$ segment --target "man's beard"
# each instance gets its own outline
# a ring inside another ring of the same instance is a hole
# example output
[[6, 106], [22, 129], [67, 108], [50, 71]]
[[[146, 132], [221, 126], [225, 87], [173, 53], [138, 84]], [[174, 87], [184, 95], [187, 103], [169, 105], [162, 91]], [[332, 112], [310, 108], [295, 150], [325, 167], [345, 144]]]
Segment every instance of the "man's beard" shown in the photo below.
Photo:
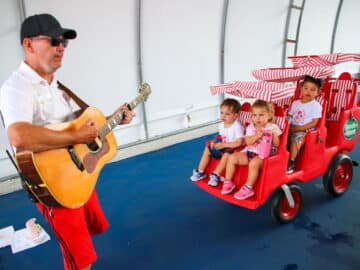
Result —
[[61, 64], [57, 66], [45, 63], [41, 63], [41, 67], [46, 74], [51, 74], [55, 73], [57, 69], [61, 67]]

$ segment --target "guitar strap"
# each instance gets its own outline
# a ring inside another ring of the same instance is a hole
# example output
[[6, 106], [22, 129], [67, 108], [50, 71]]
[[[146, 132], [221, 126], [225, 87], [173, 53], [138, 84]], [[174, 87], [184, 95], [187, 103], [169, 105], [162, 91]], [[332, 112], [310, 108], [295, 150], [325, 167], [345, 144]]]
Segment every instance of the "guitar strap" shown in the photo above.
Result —
[[60, 89], [64, 91], [68, 96], [74, 100], [76, 104], [80, 107], [81, 111], [83, 111], [90, 106], [86, 103], [79, 97], [73, 92], [59, 81], [57, 81], [58, 87]]

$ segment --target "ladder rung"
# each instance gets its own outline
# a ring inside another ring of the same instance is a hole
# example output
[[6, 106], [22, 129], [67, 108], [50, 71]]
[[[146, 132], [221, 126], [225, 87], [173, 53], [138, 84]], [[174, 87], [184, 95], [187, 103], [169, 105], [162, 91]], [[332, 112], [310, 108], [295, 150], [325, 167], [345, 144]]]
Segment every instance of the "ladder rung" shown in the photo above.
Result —
[[289, 39], [284, 40], [289, 43], [297, 43], [297, 41], [295, 40]]
[[291, 5], [291, 8], [301, 10], [304, 8], [301, 6]]

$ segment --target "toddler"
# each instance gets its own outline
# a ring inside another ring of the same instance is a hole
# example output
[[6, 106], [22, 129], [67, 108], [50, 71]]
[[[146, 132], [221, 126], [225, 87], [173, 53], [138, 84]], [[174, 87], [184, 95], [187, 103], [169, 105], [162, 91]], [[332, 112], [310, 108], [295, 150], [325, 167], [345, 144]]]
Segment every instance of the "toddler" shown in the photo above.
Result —
[[322, 113], [322, 106], [314, 99], [319, 95], [322, 84], [322, 80], [306, 75], [302, 83], [300, 94], [300, 99], [296, 100], [293, 102], [289, 111], [289, 116], [291, 120], [290, 137], [290, 147], [289, 151], [290, 153], [290, 158], [288, 162], [288, 166], [287, 173], [289, 174], [294, 171], [295, 164], [295, 160], [299, 151], [301, 147], [304, 143], [304, 137], [307, 131], [314, 129], [317, 125]]
[[199, 163], [198, 169], [193, 171], [193, 175], [189, 178], [193, 181], [197, 181], [206, 178], [207, 176], [204, 171], [210, 160], [211, 156], [220, 160], [214, 172], [210, 175], [208, 183], [211, 186], [217, 186], [220, 180], [220, 175], [225, 168], [229, 155], [233, 153], [234, 149], [240, 147], [242, 144], [244, 135], [243, 128], [239, 122], [238, 119], [240, 108], [240, 104], [236, 99], [227, 98], [220, 104], [220, 114], [221, 122], [219, 125], [219, 134], [214, 141], [212, 141], [206, 145]]

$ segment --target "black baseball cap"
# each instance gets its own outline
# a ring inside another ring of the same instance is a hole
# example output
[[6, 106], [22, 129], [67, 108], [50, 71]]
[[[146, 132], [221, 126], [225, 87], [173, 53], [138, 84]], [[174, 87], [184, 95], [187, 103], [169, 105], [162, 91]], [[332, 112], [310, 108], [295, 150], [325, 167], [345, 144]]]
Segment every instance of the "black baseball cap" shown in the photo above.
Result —
[[43, 35], [56, 38], [61, 35], [66, 39], [74, 39], [77, 35], [75, 30], [64, 28], [60, 25], [59, 21], [53, 16], [49, 14], [36, 14], [26, 18], [21, 25], [20, 38], [22, 44], [23, 39], [27, 37], [33, 37]]

